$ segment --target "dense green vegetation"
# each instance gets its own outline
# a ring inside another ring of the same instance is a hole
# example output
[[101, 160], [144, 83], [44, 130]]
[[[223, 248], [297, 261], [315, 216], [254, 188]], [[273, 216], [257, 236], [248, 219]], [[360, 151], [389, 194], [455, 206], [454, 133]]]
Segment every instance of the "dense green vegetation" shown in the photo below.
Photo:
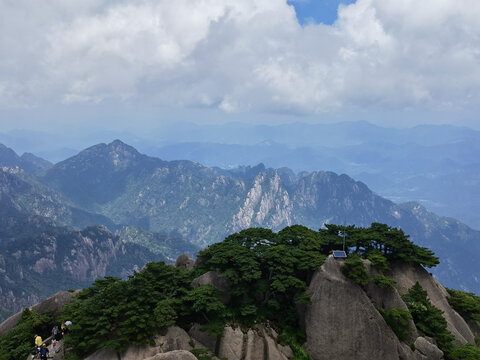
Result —
[[320, 253], [322, 241], [318, 233], [299, 225], [285, 228], [277, 234], [267, 229], [260, 228], [243, 230], [226, 238], [223, 242], [215, 244], [199, 253], [200, 263], [196, 271], [202, 273], [212, 270], [221, 272], [225, 278], [229, 281], [232, 298], [228, 311], [225, 315], [228, 322], [239, 322], [248, 326], [268, 320], [274, 321], [279, 324], [297, 326], [297, 319], [296, 304], [307, 303], [311, 301], [305, 291], [315, 270], [323, 263], [325, 256]]
[[343, 274], [347, 277], [351, 279], [358, 284], [362, 286], [366, 286], [370, 281], [370, 277], [364, 264], [362, 260], [358, 255], [355, 254], [350, 257], [346, 259], [342, 269]]
[[0, 336], [0, 360], [11, 360], [26, 359], [28, 354], [31, 353], [34, 348], [34, 336], [37, 334], [49, 334], [51, 329], [52, 318], [50, 314], [39, 314], [27, 308], [23, 311], [18, 324], [15, 328], [5, 333]]
[[380, 308], [379, 310], [381, 314], [384, 318], [387, 324], [389, 325], [400, 340], [403, 341], [406, 339], [408, 333], [411, 329], [409, 321], [413, 318], [409, 311], [399, 308], [384, 309]]
[[[111, 349], [121, 352], [130, 344], [139, 345], [149, 343], [160, 329], [176, 324], [185, 327], [194, 322], [203, 323], [208, 331], [215, 335], [221, 335], [225, 322], [250, 326], [267, 320], [281, 329], [288, 327], [298, 327], [296, 304], [309, 303], [309, 298], [305, 291], [314, 272], [323, 262], [325, 258], [320, 252], [322, 242], [319, 233], [301, 226], [293, 226], [276, 233], [266, 229], [249, 229], [230, 236], [222, 242], [211, 246], [200, 253], [200, 264], [193, 272], [161, 263], [150, 263], [140, 272], [134, 274], [126, 281], [111, 277], [96, 281], [93, 286], [81, 292], [72, 303], [66, 306], [62, 316], [73, 321], [72, 331], [67, 340], [74, 348], [71, 358], [81, 357], [99, 348]], [[190, 287], [193, 278], [211, 270], [220, 271], [230, 284], [231, 300], [227, 307], [222, 302], [220, 292], [211, 286]], [[301, 334], [285, 337], [291, 344], [298, 340]]]
[[63, 317], [70, 319], [73, 323], [67, 342], [74, 346], [76, 355], [82, 356], [100, 348], [113, 349], [119, 351], [125, 350], [129, 344], [141, 345], [150, 342], [154, 335], [163, 327], [175, 324], [179, 316], [183, 315], [188, 298], [191, 294], [190, 284], [192, 277], [188, 270], [167, 265], [161, 262], [147, 264], [144, 270], [130, 277], [128, 281], [122, 281], [118, 278], [108, 277], [102, 280], [97, 280], [92, 287], [82, 291], [72, 302], [65, 307]]
[[325, 241], [321, 250], [328, 252], [332, 250], [341, 248], [343, 239], [339, 234], [345, 234], [346, 250], [350, 253], [352, 252], [365, 258], [369, 258], [375, 266], [382, 270], [388, 270], [388, 262], [392, 262], [397, 261], [409, 263], [416, 263], [426, 267], [433, 267], [439, 264], [439, 260], [432, 251], [426, 248], [415, 245], [401, 229], [394, 228], [384, 224], [376, 223], [372, 223], [369, 228], [350, 226], [326, 225], [327, 229], [322, 229], [318, 231]]
[[447, 289], [450, 296], [448, 300], [450, 304], [463, 318], [468, 320], [472, 320], [476, 322], [480, 325], [480, 297], [472, 293], [468, 293], [461, 291], [457, 290]]
[[447, 323], [443, 316], [442, 311], [432, 305], [428, 298], [427, 293], [418, 282], [409, 290], [409, 292], [402, 297], [412, 315], [413, 319], [418, 330], [422, 333], [435, 339], [440, 349], [448, 353], [451, 349], [454, 338], [447, 329]]
[[472, 345], [458, 346], [453, 343], [454, 337], [447, 329], [447, 323], [441, 310], [432, 305], [428, 298], [427, 293], [418, 282], [409, 290], [409, 292], [402, 297], [411, 312], [413, 319], [418, 330], [422, 333], [435, 339], [440, 349], [444, 352], [447, 359], [455, 359], [474, 360], [480, 358], [480, 349]]

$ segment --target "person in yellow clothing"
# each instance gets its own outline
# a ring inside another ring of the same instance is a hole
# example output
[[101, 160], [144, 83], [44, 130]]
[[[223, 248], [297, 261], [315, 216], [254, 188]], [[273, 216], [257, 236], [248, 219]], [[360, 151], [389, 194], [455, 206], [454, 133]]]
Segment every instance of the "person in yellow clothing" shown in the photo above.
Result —
[[35, 344], [38, 348], [39, 347], [42, 345], [42, 340], [41, 336], [37, 335], [35, 337]]
[[43, 342], [41, 336], [37, 335], [35, 335], [35, 349], [36, 349], [35, 353], [38, 353], [40, 350]]

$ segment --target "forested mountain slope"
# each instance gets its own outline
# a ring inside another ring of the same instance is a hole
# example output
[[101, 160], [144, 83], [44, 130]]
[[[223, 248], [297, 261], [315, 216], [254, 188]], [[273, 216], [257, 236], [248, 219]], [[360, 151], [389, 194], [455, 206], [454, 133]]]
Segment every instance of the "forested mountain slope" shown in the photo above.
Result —
[[[252, 226], [261, 226], [277, 230], [292, 224], [301, 224], [316, 230], [326, 223], [344, 223], [368, 226], [373, 222], [380, 222], [405, 229], [416, 243], [433, 248], [444, 260], [436, 272], [447, 285], [457, 284], [462, 288], [480, 292], [479, 280], [475, 275], [480, 269], [475, 259], [461, 256], [478, 250], [480, 246], [480, 233], [452, 220], [441, 218], [429, 213], [419, 205], [409, 206], [398, 205], [375, 194], [366, 185], [347, 176], [328, 172], [316, 172], [295, 174], [287, 169], [270, 169], [261, 165], [253, 168], [247, 167], [231, 171], [209, 168], [190, 161], [165, 161], [140, 154], [134, 148], [117, 140], [109, 144], [96, 145], [46, 170], [40, 178], [45, 184], [52, 187], [88, 211], [100, 213], [118, 224], [131, 224], [153, 231], [176, 232], [189, 242], [203, 246], [217, 241], [230, 233]], [[453, 226], [444, 226], [448, 222]]]

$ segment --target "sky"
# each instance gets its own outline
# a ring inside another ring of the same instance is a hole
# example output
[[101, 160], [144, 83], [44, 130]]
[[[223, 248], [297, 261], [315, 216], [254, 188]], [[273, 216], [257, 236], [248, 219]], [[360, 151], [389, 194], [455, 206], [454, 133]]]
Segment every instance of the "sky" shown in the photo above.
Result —
[[275, 124], [295, 121], [314, 123], [365, 120], [388, 127], [412, 126], [423, 123], [462, 125], [479, 129], [480, 89], [480, 2], [476, 0], [323, 0], [57, 0], [2, 0], [0, 7], [0, 132], [15, 129], [49, 130], [54, 129], [72, 130], [81, 129], [101, 130], [116, 128], [147, 133], [156, 126], [177, 121], [191, 121], [199, 123], [245, 122]]

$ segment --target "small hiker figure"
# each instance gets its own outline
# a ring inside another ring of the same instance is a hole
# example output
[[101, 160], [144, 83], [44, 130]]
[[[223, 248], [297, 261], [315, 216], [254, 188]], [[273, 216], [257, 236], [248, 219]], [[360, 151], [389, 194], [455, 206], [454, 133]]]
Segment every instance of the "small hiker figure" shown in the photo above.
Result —
[[[52, 330], [52, 334], [54, 334], [54, 336], [54, 337], [57, 342], [61, 340], [62, 338], [62, 333], [57, 325], [55, 325], [55, 326]], [[56, 329], [56, 333], [55, 335], [54, 332]]]
[[52, 352], [55, 353], [56, 351], [56, 340], [54, 337], [52, 340], [51, 346], [52, 344]]
[[65, 322], [62, 322], [61, 326], [61, 330], [62, 336], [64, 336], [66, 332], [67, 326], [66, 328]]
[[45, 343], [43, 343], [40, 349], [40, 359], [43, 360], [47, 360], [47, 359], [49, 352], [48, 348]]
[[58, 327], [56, 324], [52, 329], [52, 331], [51, 332], [53, 337], [56, 338], [59, 330], [58, 331]]

